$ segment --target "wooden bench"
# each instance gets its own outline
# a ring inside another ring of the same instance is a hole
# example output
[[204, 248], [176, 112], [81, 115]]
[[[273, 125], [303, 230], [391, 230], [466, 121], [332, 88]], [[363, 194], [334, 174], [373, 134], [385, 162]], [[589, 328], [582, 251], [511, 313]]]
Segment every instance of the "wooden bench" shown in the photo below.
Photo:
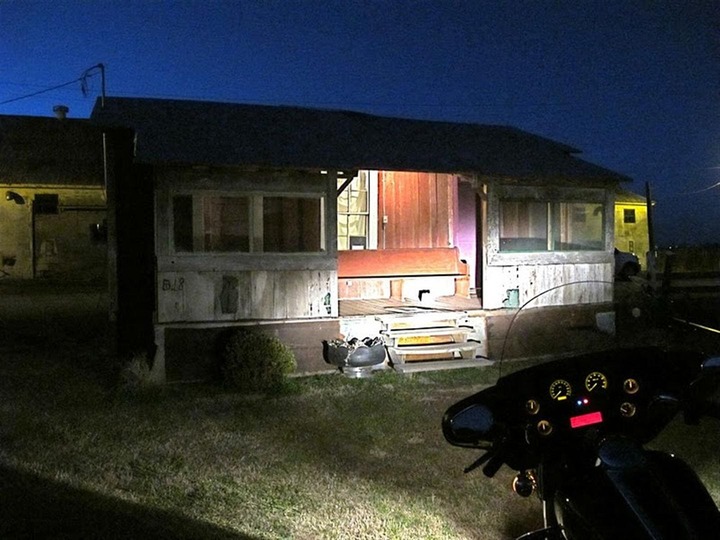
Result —
[[469, 284], [468, 264], [460, 259], [458, 247], [450, 248], [412, 248], [377, 250], [354, 250], [338, 252], [338, 271], [339, 299], [370, 299], [387, 298], [421, 300], [441, 296], [461, 295], [468, 296]]

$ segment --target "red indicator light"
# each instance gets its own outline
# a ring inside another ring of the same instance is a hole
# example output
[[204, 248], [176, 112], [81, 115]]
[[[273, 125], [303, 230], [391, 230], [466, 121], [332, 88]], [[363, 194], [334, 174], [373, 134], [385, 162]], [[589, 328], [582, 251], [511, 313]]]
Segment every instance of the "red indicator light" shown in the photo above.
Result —
[[572, 428], [578, 428], [594, 424], [601, 423], [603, 420], [601, 412], [599, 411], [573, 417], [570, 418], [570, 423]]

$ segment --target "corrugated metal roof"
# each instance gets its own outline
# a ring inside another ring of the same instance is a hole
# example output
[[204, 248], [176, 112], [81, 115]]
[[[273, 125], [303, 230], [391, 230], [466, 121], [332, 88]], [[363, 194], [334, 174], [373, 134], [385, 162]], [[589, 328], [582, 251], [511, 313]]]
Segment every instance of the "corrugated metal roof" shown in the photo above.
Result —
[[71, 119], [59, 120], [53, 117], [13, 116], [0, 116], [0, 183], [7, 184], [94, 185], [103, 185], [102, 131], [87, 120]]
[[136, 136], [136, 158], [138, 162], [261, 166], [348, 170], [360, 168], [478, 174], [496, 177], [617, 181], [627, 181], [627, 177], [576, 158], [577, 149], [512, 127], [391, 118], [349, 111], [194, 101], [106, 97], [104, 109], [97, 102], [91, 118], [102, 124], [134, 129]]

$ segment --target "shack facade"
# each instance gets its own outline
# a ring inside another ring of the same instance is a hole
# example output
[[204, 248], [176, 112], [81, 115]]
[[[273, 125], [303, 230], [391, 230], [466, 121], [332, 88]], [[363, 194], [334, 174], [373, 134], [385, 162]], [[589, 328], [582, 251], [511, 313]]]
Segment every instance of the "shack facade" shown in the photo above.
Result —
[[[214, 339], [229, 326], [258, 325], [278, 335], [295, 350], [299, 372], [323, 371], [322, 340], [389, 329], [385, 315], [420, 311], [458, 314], [459, 325], [471, 327], [462, 340], [489, 341], [484, 314], [504, 308], [515, 308], [548, 289], [576, 280], [589, 285], [539, 297], [539, 305], [609, 304], [613, 290], [602, 284], [613, 281], [613, 207], [615, 188], [627, 178], [578, 159], [573, 148], [514, 128], [388, 118], [354, 112], [152, 99], [108, 98], [93, 111], [93, 120], [103, 127], [110, 142], [107, 153], [111, 214], [108, 220], [114, 280], [111, 295], [120, 346], [130, 349], [151, 349], [159, 379], [185, 380], [210, 367]], [[439, 356], [468, 359], [488, 351], [455, 343]], [[435, 309], [444, 301], [455, 302], [455, 308]]]

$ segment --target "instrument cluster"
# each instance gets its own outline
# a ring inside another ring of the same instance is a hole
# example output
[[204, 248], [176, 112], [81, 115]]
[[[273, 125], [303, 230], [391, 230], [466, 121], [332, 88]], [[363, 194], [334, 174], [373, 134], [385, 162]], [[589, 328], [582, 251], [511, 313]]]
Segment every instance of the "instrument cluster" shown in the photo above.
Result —
[[635, 377], [609, 373], [603, 370], [590, 369], [586, 371], [573, 373], [566, 376], [534, 381], [534, 395], [525, 401], [525, 413], [537, 433], [542, 437], [548, 437], [559, 430], [567, 431], [605, 423], [612, 419], [633, 419], [638, 413], [638, 398], [640, 394], [641, 385]]

